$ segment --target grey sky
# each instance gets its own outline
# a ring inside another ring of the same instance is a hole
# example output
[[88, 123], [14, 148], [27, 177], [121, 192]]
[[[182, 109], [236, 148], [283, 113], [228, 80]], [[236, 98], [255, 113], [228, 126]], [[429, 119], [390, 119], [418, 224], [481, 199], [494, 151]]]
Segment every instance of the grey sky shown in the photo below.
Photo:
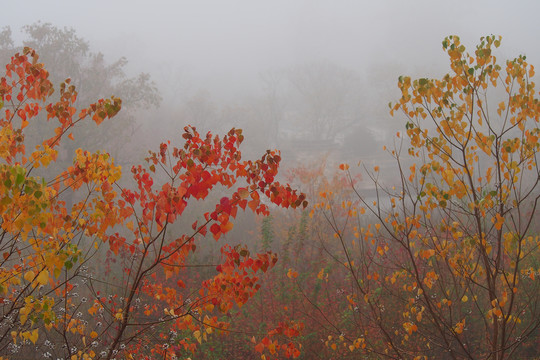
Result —
[[47, 1], [9, 1], [0, 15], [0, 25], [10, 25], [15, 33], [22, 26], [39, 20], [59, 26], [74, 27], [80, 36], [90, 41], [93, 48], [111, 57], [126, 56], [134, 71], [151, 72], [158, 81], [169, 72], [181, 71], [189, 73], [204, 83], [215, 80], [250, 84], [259, 72], [267, 69], [323, 60], [332, 62], [360, 71], [368, 71], [372, 65], [388, 63], [406, 64], [438, 62], [447, 64], [440, 43], [445, 35], [458, 34], [469, 47], [476, 43], [481, 35], [493, 33], [503, 35], [503, 53], [511, 56], [526, 52], [533, 63], [540, 63], [536, 40], [540, 29], [537, 18], [540, 8], [539, 1], [322, 1], [313, 0], [293, 1], [166, 1], [162, 0], [146, 1], [66, 1], [51, 0]]
[[[55, 27], [73, 27], [79, 36], [89, 41], [93, 52], [103, 52], [110, 63], [123, 55], [130, 61], [126, 69], [130, 77], [142, 72], [150, 73], [164, 100], [160, 109], [148, 109], [148, 114], [138, 113], [144, 134], [153, 133], [154, 137], [145, 136], [145, 148], [190, 124], [216, 131], [220, 128], [240, 127], [244, 129], [248, 141], [245, 145], [258, 154], [268, 148], [280, 147], [285, 158], [294, 159], [298, 152], [292, 145], [277, 143], [293, 133], [305, 140], [310, 138], [309, 129], [323, 135], [324, 131], [312, 130], [314, 116], [306, 106], [318, 105], [294, 97], [294, 91], [283, 91], [272, 109], [280, 115], [271, 119], [265, 104], [261, 75], [273, 70], [297, 71], [311, 64], [335, 64], [338, 68], [354, 70], [349, 74], [358, 74], [357, 92], [350, 94], [345, 107], [336, 100], [343, 116], [332, 114], [338, 132], [348, 157], [355, 159], [377, 154], [383, 143], [389, 145], [396, 130], [402, 129], [401, 116], [390, 117], [387, 105], [401, 96], [396, 85], [398, 75], [410, 75], [414, 77], [439, 77], [448, 71], [448, 59], [441, 46], [444, 36], [458, 34], [471, 53], [481, 36], [492, 34], [503, 35], [502, 47], [496, 51], [501, 60], [525, 53], [532, 65], [540, 65], [540, 50], [538, 46], [540, 1], [470, 0], [446, 1], [424, 0], [267, 0], [205, 0], [181, 1], [98, 0], [86, 1], [64, 0], [10, 0], [0, 13], [0, 26], [10, 26], [18, 43], [21, 39], [20, 27], [40, 21], [52, 23]], [[332, 97], [323, 91], [323, 110], [332, 108]], [[195, 100], [194, 110], [185, 106]], [[156, 117], [161, 126], [153, 126]], [[324, 88], [338, 85], [325, 83]]]

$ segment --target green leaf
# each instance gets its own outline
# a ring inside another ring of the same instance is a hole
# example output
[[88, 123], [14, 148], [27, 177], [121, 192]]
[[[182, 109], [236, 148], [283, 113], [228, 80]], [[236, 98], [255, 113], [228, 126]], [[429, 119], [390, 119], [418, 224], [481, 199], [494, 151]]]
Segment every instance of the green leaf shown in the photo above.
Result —
[[18, 175], [17, 173], [16, 181], [16, 185], [19, 185], [23, 183], [25, 179], [25, 178], [24, 174], [19, 173]]

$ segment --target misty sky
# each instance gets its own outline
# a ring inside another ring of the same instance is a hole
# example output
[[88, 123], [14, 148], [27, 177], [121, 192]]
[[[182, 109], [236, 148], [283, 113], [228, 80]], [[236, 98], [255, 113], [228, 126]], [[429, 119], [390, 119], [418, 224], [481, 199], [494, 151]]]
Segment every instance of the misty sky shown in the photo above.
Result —
[[132, 1], [115, 0], [101, 1], [30, 1], [6, 1], [0, 16], [0, 25], [10, 25], [16, 38], [22, 36], [18, 32], [21, 26], [39, 21], [75, 28], [78, 35], [90, 41], [93, 50], [102, 52], [112, 59], [124, 56], [130, 61], [130, 69], [136, 72], [150, 72], [159, 84], [171, 79], [171, 74], [180, 74], [206, 86], [213, 83], [234, 84], [233, 88], [252, 86], [257, 80], [258, 73], [264, 70], [320, 61], [329, 61], [364, 73], [375, 67], [389, 63], [410, 68], [435, 62], [445, 66], [447, 62], [440, 45], [445, 35], [460, 34], [464, 43], [470, 46], [475, 45], [480, 36], [493, 33], [503, 35], [503, 54], [510, 56], [525, 52], [533, 64], [540, 64], [540, 53], [537, 40], [540, 28], [537, 17], [540, 12], [540, 2], [532, 1], [319, 1], [312, 0], [256, 1]]

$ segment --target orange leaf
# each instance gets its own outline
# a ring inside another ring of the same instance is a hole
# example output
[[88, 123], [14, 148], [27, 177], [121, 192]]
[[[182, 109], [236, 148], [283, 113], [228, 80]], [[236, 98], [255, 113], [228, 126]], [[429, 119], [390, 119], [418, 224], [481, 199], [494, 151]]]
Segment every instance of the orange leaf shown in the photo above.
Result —
[[222, 233], [226, 233], [231, 230], [232, 230], [234, 224], [230, 221], [225, 224], [222, 224], [220, 228]]
[[298, 276], [298, 272], [294, 271], [293, 269], [289, 269], [287, 275], [288, 277], [292, 279], [297, 277]]
[[248, 197], [249, 196], [249, 192], [248, 189], [244, 188], [239, 188], [238, 190], [238, 194], [241, 199], [244, 199]]

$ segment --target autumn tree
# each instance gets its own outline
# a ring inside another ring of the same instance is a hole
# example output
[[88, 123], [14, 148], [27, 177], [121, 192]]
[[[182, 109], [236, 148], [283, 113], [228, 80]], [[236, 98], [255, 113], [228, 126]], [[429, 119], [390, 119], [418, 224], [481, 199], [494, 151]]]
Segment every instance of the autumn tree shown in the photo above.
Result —
[[[392, 113], [402, 111], [407, 119], [404, 134], [398, 133], [397, 147], [388, 153], [394, 158], [399, 176], [394, 184], [386, 187], [377, 166], [368, 173], [374, 185], [375, 195], [369, 196], [351, 181], [355, 196], [339, 202], [335, 193], [322, 192], [312, 215], [327, 219], [332, 226], [335, 237], [342, 250], [334, 260], [344, 265], [350, 284], [342, 296], [354, 314], [353, 325], [341, 326], [342, 334], [327, 338], [327, 344], [341, 354], [363, 352], [366, 356], [396, 358], [500, 359], [527, 358], [537, 354], [540, 322], [540, 307], [538, 210], [540, 169], [538, 164], [540, 105], [533, 80], [534, 70], [523, 55], [500, 66], [493, 52], [500, 44], [500, 38], [493, 36], [483, 37], [472, 55], [468, 53], [456, 35], [443, 40], [443, 48], [449, 56], [451, 72], [439, 79], [399, 77], [398, 85], [403, 97], [391, 106]], [[344, 164], [340, 168], [350, 176], [349, 166]]]
[[[75, 359], [156, 358], [162, 359], [189, 358], [207, 338], [225, 333], [231, 326], [227, 314], [236, 306], [241, 306], [258, 292], [260, 274], [273, 267], [277, 260], [276, 254], [269, 252], [253, 254], [244, 246], [222, 245], [219, 264], [196, 264], [190, 261], [198, 246], [211, 238], [217, 240], [232, 229], [238, 209], [247, 209], [263, 215], [268, 213], [267, 201], [286, 208], [306, 207], [305, 196], [275, 181], [281, 159], [278, 152], [268, 150], [258, 161], [242, 160], [238, 147], [243, 141], [242, 131], [234, 128], [222, 137], [209, 133], [202, 137], [193, 127], [186, 127], [182, 135], [183, 141], [178, 147], [169, 142], [162, 143], [156, 152], [150, 152], [145, 164], [131, 167], [133, 187], [123, 187], [118, 183], [122, 170], [107, 153], [76, 149], [72, 165], [48, 179], [44, 170], [57, 160], [60, 142], [74, 140], [73, 131], [81, 122], [91, 119], [98, 124], [120, 112], [121, 101], [115, 97], [97, 102], [79, 111], [75, 108], [78, 93], [68, 79], [60, 85], [59, 101], [51, 101], [54, 90], [48, 74], [34, 50], [26, 48], [12, 58], [0, 83], [2, 102], [0, 165], [1, 260], [0, 275], [0, 358], [13, 359], [34, 357]], [[276, 354], [298, 356], [294, 343], [276, 339], [297, 335], [285, 323], [258, 337], [262, 343], [253, 346], [268, 347]], [[213, 192], [221, 192], [221, 199], [187, 229], [170, 231], [174, 223], [183, 218], [195, 202], [206, 199]], [[53, 137], [44, 139], [36, 148], [25, 148], [25, 135], [32, 127], [39, 126], [40, 112], [46, 112], [46, 121], [56, 124]], [[209, 265], [215, 269], [212, 275], [191, 286], [187, 271], [193, 267]], [[79, 200], [69, 206], [59, 197], [63, 192], [77, 192]]]
[[[68, 80], [60, 85], [59, 101], [46, 103], [54, 91], [46, 71], [33, 50], [27, 47], [22, 54], [17, 53], [6, 67], [6, 74], [0, 81], [2, 116], [0, 121], [1, 151], [1, 237], [0, 250], [3, 256], [1, 261], [0, 280], [2, 315], [0, 326], [0, 353], [27, 356], [29, 352], [23, 350], [25, 344], [52, 344], [45, 332], [50, 332], [56, 343], [60, 334], [66, 335], [75, 324], [68, 318], [64, 301], [68, 301], [68, 290], [74, 287], [69, 281], [77, 276], [85, 264], [84, 255], [91, 259], [88, 249], [84, 250], [83, 239], [90, 234], [86, 227], [80, 226], [86, 223], [106, 229], [116, 220], [98, 219], [105, 205], [104, 199], [111, 200], [112, 184], [120, 177], [120, 170], [107, 154], [97, 153], [91, 154], [78, 149], [72, 168], [50, 179], [42, 178], [43, 169], [56, 161], [61, 140], [72, 136], [72, 129], [84, 119], [91, 118], [97, 123], [113, 116], [120, 110], [121, 101], [114, 97], [107, 100], [101, 100], [78, 112], [73, 106], [78, 94]], [[53, 137], [43, 139], [35, 148], [25, 148], [25, 137], [29, 129], [36, 126], [37, 115], [43, 111], [54, 128]], [[89, 197], [69, 210], [58, 196], [67, 189], [61, 185], [71, 176], [78, 186], [88, 185]], [[44, 356], [50, 353], [44, 347]]]
[[[90, 150], [106, 149], [122, 163], [133, 160], [133, 153], [138, 149], [126, 146], [137, 132], [136, 116], [144, 109], [159, 106], [161, 99], [159, 93], [149, 74], [141, 73], [131, 78], [126, 71], [127, 59], [123, 57], [109, 62], [103, 53], [92, 51], [90, 43], [78, 35], [74, 29], [66, 27], [62, 28], [49, 23], [36, 22], [22, 27], [23, 39], [21, 43], [14, 42], [11, 28], [5, 26], [0, 33], [0, 63], [7, 64], [14, 53], [22, 51], [24, 47], [29, 47], [37, 51], [40, 56], [40, 60], [50, 72], [50, 79], [55, 85], [67, 78], [71, 78], [71, 84], [76, 86], [78, 93], [75, 107], [83, 107], [98, 98], [113, 94], [123, 99], [123, 109], [107, 127], [100, 127], [90, 123], [83, 122], [73, 130], [75, 136], [79, 138], [78, 145]], [[27, 143], [37, 144], [41, 141], [44, 132], [52, 134], [53, 128], [43, 123], [27, 134]], [[63, 143], [60, 148], [60, 162], [65, 158], [68, 164], [70, 160], [67, 154], [71, 154], [76, 149], [69, 143]], [[143, 152], [137, 152], [137, 156], [144, 156]], [[120, 138], [125, 141], [115, 141]]]
[[[235, 324], [244, 331], [232, 334], [226, 338], [209, 341], [202, 359], [212, 359], [213, 353], [210, 349], [220, 349], [221, 358], [253, 359], [258, 358], [274, 359], [278, 355], [277, 350], [285, 339], [301, 351], [291, 350], [288, 355], [298, 354], [298, 359], [326, 359], [335, 357], [334, 351], [320, 339], [329, 335], [339, 336], [342, 332], [342, 324], [353, 324], [345, 313], [348, 309], [342, 297], [343, 291], [348, 288], [347, 274], [340, 270], [343, 264], [336, 264], [328, 255], [338, 255], [340, 250], [336, 244], [330, 225], [323, 219], [317, 217], [309, 218], [309, 211], [291, 213], [285, 209], [272, 209], [270, 217], [258, 218], [258, 232], [252, 236], [258, 240], [258, 249], [270, 249], [279, 253], [279, 262], [261, 280], [261, 288], [254, 297], [240, 309], [232, 314]], [[347, 178], [342, 173], [329, 178], [325, 177], [326, 161], [319, 161], [289, 170], [286, 178], [297, 187], [301, 187], [309, 198], [313, 198], [320, 192], [332, 189], [335, 193], [342, 189], [344, 198], [351, 193]], [[254, 348], [248, 346], [248, 342], [254, 333], [254, 340], [258, 341], [262, 338], [255, 334], [273, 329], [277, 325], [281, 325], [282, 332], [288, 334], [280, 341], [266, 340], [267, 347], [262, 342]], [[353, 359], [359, 356], [347, 350]]]

